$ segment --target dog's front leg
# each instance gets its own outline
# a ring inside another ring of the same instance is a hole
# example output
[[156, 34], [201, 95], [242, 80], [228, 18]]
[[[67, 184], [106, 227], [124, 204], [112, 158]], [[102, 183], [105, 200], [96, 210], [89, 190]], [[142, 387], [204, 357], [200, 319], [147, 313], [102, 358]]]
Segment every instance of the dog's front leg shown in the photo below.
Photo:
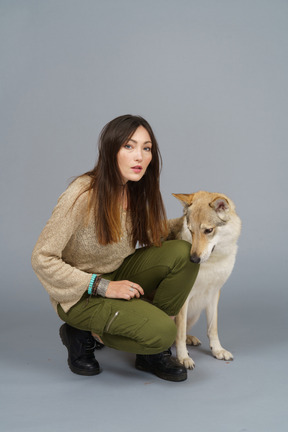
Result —
[[177, 333], [176, 340], [176, 352], [177, 358], [180, 362], [182, 364], [188, 369], [193, 369], [195, 366], [193, 359], [189, 357], [189, 354], [186, 347], [187, 320], [187, 312], [189, 300], [187, 299], [176, 318]]
[[220, 294], [219, 290], [214, 296], [209, 304], [206, 309], [207, 327], [207, 334], [209, 339], [210, 347], [212, 351], [213, 356], [221, 360], [233, 360], [233, 355], [222, 347], [218, 335], [218, 306]]

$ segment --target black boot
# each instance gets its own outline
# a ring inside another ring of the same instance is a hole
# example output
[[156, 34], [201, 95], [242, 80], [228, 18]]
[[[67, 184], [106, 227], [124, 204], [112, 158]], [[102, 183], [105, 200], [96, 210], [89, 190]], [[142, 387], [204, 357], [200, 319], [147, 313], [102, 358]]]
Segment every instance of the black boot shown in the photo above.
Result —
[[63, 324], [60, 329], [59, 333], [63, 343], [66, 347], [68, 351], [68, 364], [72, 372], [76, 374], [88, 376], [96, 375], [100, 373], [100, 368], [99, 364], [95, 358], [94, 353], [96, 346], [96, 342], [92, 336], [90, 332], [86, 331], [79, 330], [67, 324]]
[[150, 372], [161, 378], [165, 380], [177, 382], [183, 381], [187, 379], [187, 371], [185, 367], [179, 363], [177, 359], [172, 357], [171, 349], [170, 349], [159, 354], [149, 355], [136, 355], [136, 361], [135, 365], [137, 369], [144, 371]]

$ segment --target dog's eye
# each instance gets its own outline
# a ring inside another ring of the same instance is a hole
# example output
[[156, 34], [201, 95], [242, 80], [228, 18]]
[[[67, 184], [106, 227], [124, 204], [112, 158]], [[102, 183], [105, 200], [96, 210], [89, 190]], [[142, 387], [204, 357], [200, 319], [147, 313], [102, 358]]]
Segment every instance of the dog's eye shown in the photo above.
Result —
[[209, 234], [213, 232], [213, 228], [209, 228], [211, 229], [206, 229], [204, 230], [204, 234]]

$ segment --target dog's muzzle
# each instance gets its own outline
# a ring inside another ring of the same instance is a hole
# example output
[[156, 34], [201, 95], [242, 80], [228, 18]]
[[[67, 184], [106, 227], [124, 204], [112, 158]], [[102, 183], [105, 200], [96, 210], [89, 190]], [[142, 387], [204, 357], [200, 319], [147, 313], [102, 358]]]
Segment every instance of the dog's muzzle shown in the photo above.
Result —
[[196, 264], [199, 264], [201, 260], [201, 259], [198, 255], [194, 254], [193, 254], [191, 255], [190, 256], [190, 261]]

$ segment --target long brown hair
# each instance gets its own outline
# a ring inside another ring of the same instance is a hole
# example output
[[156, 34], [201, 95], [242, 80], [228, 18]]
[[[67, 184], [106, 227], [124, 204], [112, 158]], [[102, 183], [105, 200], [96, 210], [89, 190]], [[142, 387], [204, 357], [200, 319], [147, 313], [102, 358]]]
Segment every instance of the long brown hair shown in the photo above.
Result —
[[129, 140], [139, 126], [143, 126], [149, 134], [152, 144], [152, 159], [143, 177], [138, 182], [127, 181], [127, 190], [128, 210], [131, 216], [132, 230], [132, 243], [135, 248], [137, 243], [142, 246], [161, 245], [161, 240], [167, 233], [167, 221], [165, 209], [160, 191], [159, 180], [162, 161], [157, 141], [151, 127], [147, 121], [140, 116], [124, 115], [118, 117], [111, 121], [103, 128], [99, 138], [98, 149], [99, 149], [98, 160], [94, 168], [83, 175], [88, 175], [92, 179], [86, 191], [90, 191], [90, 207], [94, 212], [95, 224], [98, 240], [103, 245], [119, 241], [121, 236], [121, 227], [120, 200], [123, 193], [123, 183], [117, 161], [117, 155], [122, 145]]

